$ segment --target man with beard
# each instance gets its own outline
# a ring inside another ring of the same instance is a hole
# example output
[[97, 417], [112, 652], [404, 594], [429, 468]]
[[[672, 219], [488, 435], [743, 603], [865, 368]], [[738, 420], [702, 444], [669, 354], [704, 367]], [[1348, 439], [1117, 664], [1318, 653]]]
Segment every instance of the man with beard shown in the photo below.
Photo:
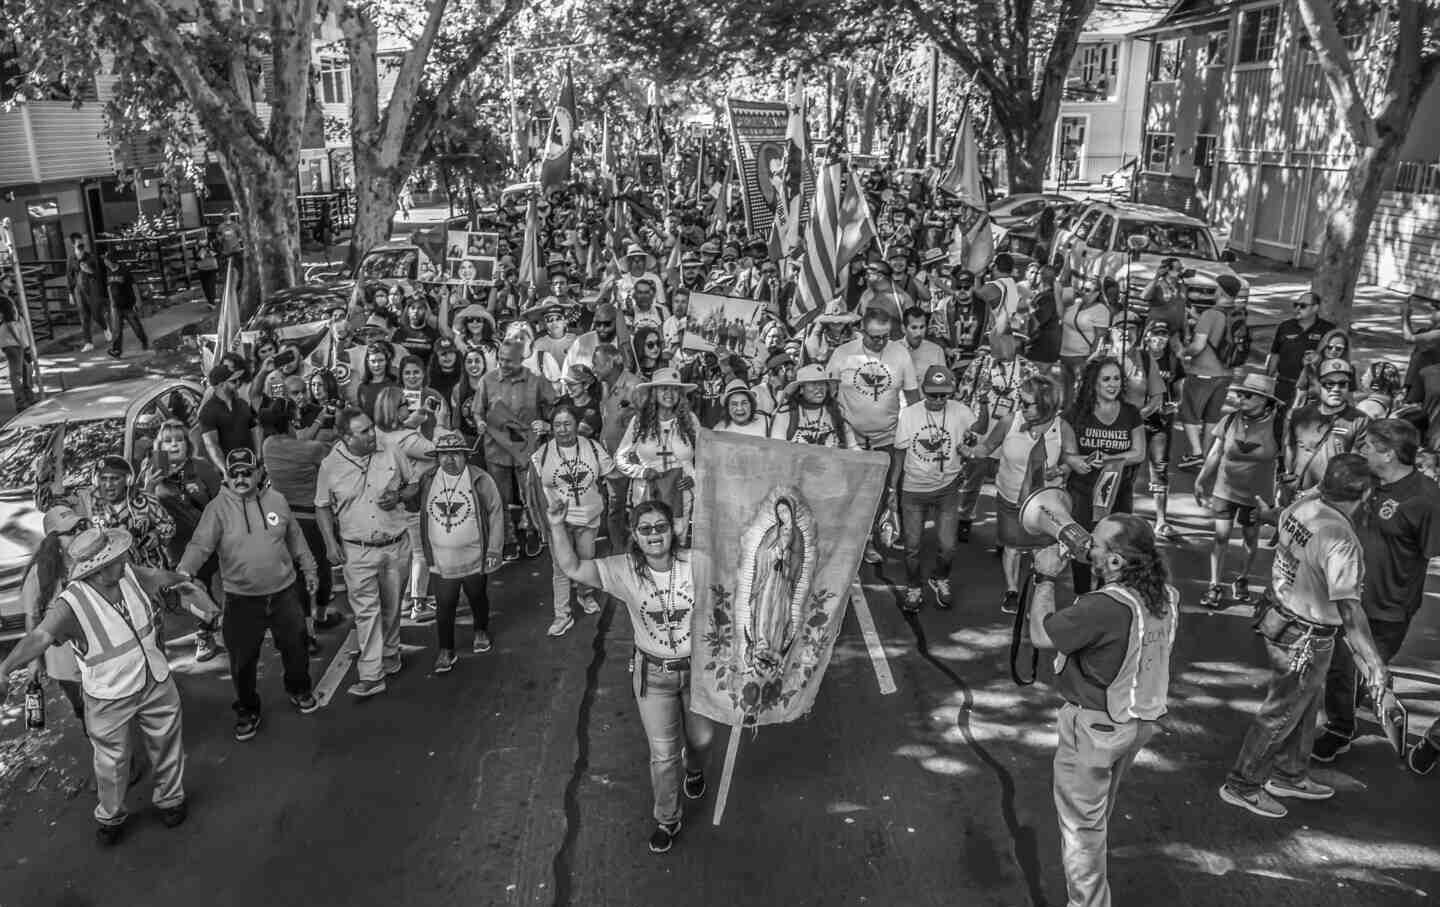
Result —
[[216, 468], [223, 473], [226, 457], [231, 450], [247, 447], [253, 450], [259, 449], [262, 440], [259, 427], [249, 402], [242, 396], [246, 377], [222, 362], [211, 369], [208, 378], [213, 393], [202, 405], [197, 418], [204, 451]]
[[596, 306], [591, 324], [591, 330], [577, 337], [564, 357], [562, 372], [567, 374], [573, 365], [584, 365], [594, 370], [594, 355], [597, 348], [604, 344], [619, 345], [618, 336], [618, 309], [613, 303], [602, 303]]
[[1280, 476], [1284, 494], [1289, 498], [1318, 485], [1331, 459], [1336, 455], [1351, 452], [1368, 425], [1368, 418], [1350, 402], [1350, 391], [1354, 384], [1353, 366], [1342, 358], [1322, 361], [1319, 372], [1320, 395], [1318, 401], [1291, 412], [1285, 433], [1284, 456], [1285, 475]]
[[680, 286], [691, 291], [702, 291], [705, 283], [705, 271], [704, 262], [699, 254], [688, 252], [682, 256], [680, 263]]
[[423, 297], [416, 295], [406, 300], [403, 310], [401, 326], [392, 334], [392, 342], [402, 347], [406, 354], [415, 356], [428, 365], [435, 343], [439, 336], [439, 332], [431, 323], [429, 307]]

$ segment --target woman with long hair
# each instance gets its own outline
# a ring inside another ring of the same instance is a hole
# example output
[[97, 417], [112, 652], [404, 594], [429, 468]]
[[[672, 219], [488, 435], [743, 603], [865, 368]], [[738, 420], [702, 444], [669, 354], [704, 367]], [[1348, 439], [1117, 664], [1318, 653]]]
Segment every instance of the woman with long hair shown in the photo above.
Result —
[[647, 843], [652, 853], [668, 852], [680, 831], [683, 814], [681, 792], [692, 801], [703, 797], [706, 789], [703, 767], [704, 755], [713, 736], [713, 723], [690, 710], [691, 611], [694, 594], [691, 560], [680, 544], [681, 524], [663, 502], [650, 500], [637, 504], [630, 515], [628, 550], [602, 559], [578, 558], [564, 528], [569, 505], [563, 500], [551, 500], [547, 515], [553, 530], [552, 551], [559, 569], [571, 580], [604, 591], [623, 602], [630, 617], [636, 648], [632, 662], [632, 684], [648, 742], [655, 828]]
[[668, 367], [668, 360], [663, 351], [663, 339], [659, 329], [649, 324], [635, 329], [631, 339], [636, 376], [648, 381], [658, 370]]
[[[56, 505], [45, 512], [42, 526], [44, 534], [22, 578], [20, 589], [20, 603], [24, 610], [27, 633], [38, 627], [53, 600], [65, 588], [68, 571], [64, 550], [74, 536], [90, 527], [90, 521], [82, 517], [67, 505]], [[82, 731], [86, 735], [85, 707], [77, 658], [71, 646], [51, 646], [46, 648], [44, 656], [31, 665], [27, 681], [45, 676], [56, 680], [73, 709]]]
[[[1130, 513], [1133, 509], [1133, 487], [1135, 473], [1146, 452], [1143, 421], [1139, 408], [1124, 400], [1124, 378], [1120, 364], [1114, 358], [1102, 358], [1086, 364], [1073, 404], [1063, 419], [1064, 461], [1070, 472], [1066, 487], [1071, 499], [1072, 515], [1078, 524], [1089, 531], [1095, 527], [1097, 506], [1105, 512]], [[1076, 595], [1091, 591], [1090, 566], [1077, 560], [1070, 565]]]
[[450, 416], [448, 404], [440, 394], [426, 384], [427, 369], [421, 357], [410, 355], [401, 360], [399, 370], [401, 391], [412, 412], [422, 414], [419, 430], [428, 438], [433, 438], [438, 427], [449, 425]]
[[700, 423], [690, 411], [686, 395], [696, 387], [683, 382], [674, 368], [656, 370], [652, 380], [637, 384], [638, 412], [627, 427], [613, 456], [619, 468], [630, 480], [629, 504], [633, 508], [649, 497], [665, 501], [677, 518], [677, 531], [683, 539], [688, 530], [693, 498], [696, 440]]
[[838, 380], [829, 377], [822, 365], [811, 363], [800, 368], [791, 382], [780, 392], [781, 405], [770, 421], [768, 438], [827, 447], [855, 448], [856, 444], [840, 412], [837, 394]]
[[1065, 404], [1072, 400], [1077, 380], [1111, 326], [1112, 312], [1107, 302], [1099, 277], [1087, 277], [1082, 280], [1078, 298], [1061, 313], [1061, 388]]
[[[401, 388], [391, 386], [381, 389], [376, 396], [374, 421], [377, 448], [393, 450], [408, 459], [416, 476], [423, 476], [435, 467], [435, 444], [418, 430], [424, 419], [424, 412], [411, 409]], [[432, 597], [427, 594], [429, 568], [425, 561], [420, 533], [420, 513], [407, 511], [408, 527], [412, 545], [409, 592], [412, 622], [429, 622], [436, 616]]]
[[[567, 504], [565, 520], [560, 528], [551, 523], [552, 532], [567, 532], [572, 549], [582, 558], [593, 558], [599, 525], [605, 512], [605, 503], [601, 494], [602, 480], [614, 473], [616, 464], [601, 444], [579, 435], [580, 415], [573, 406], [558, 402], [550, 416], [551, 438], [530, 457], [534, 474], [547, 501], [561, 500]], [[573, 626], [570, 579], [554, 563], [553, 580], [554, 619], [546, 634], [552, 637], [560, 637]], [[595, 614], [601, 609], [592, 587], [580, 586], [576, 591], [576, 602], [585, 614]]]
[[1267, 507], [1274, 497], [1275, 464], [1279, 451], [1274, 424], [1280, 402], [1276, 396], [1275, 377], [1252, 373], [1230, 392], [1239, 404], [1213, 427], [1208, 451], [1195, 484], [1196, 503], [1209, 510], [1213, 518], [1213, 535], [1210, 556], [1210, 582], [1200, 604], [1210, 609], [1224, 608], [1225, 589], [1221, 578], [1232, 529], [1237, 521], [1241, 528], [1244, 557], [1237, 577], [1228, 584], [1236, 604], [1251, 604], [1247, 577], [1258, 550], [1259, 526], [1256, 517], [1257, 508]]
[[387, 342], [372, 342], [367, 347], [362, 360], [362, 371], [358, 381], [353, 382], [356, 406], [374, 419], [376, 400], [381, 391], [388, 388], [398, 388], [398, 384], [394, 361], [395, 349], [393, 345]]
[[483, 350], [471, 349], [465, 352], [463, 360], [463, 376], [452, 392], [451, 409], [453, 427], [463, 433], [467, 438], [476, 439], [480, 434], [479, 427], [475, 420], [471, 402], [479, 389], [484, 375], [497, 366], [498, 359], [489, 357]]
[[1343, 328], [1334, 328], [1326, 333], [1315, 350], [1306, 354], [1301, 371], [1296, 380], [1296, 393], [1290, 408], [1293, 411], [1315, 402], [1320, 398], [1319, 370], [1321, 363], [1330, 359], [1341, 359], [1349, 361], [1351, 357], [1351, 347], [1349, 335]]
[[564, 393], [557, 401], [557, 405], [566, 405], [575, 409], [578, 417], [578, 431], [581, 437], [600, 439], [603, 427], [602, 406], [604, 398], [604, 386], [590, 367], [582, 364], [572, 364], [566, 372], [562, 380]]
[[1058, 486], [1069, 472], [1063, 461], [1063, 432], [1059, 417], [1060, 391], [1055, 382], [1046, 376], [1030, 375], [1018, 385], [1014, 412], [999, 410], [977, 450], [976, 461], [994, 455], [997, 459], [995, 479], [997, 526], [997, 540], [1002, 547], [1002, 567], [1006, 589], [1001, 606], [1003, 613], [1012, 614], [1018, 610], [1022, 558], [1026, 553], [1050, 546], [1051, 539], [1026, 532], [1020, 523], [1019, 506], [1029, 494], [1042, 488]]

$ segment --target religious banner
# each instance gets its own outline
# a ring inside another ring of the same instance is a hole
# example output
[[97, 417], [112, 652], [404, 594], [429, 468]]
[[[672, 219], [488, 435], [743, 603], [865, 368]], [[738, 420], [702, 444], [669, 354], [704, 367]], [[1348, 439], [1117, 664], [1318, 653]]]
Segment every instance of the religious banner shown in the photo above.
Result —
[[786, 173], [789, 117], [789, 106], [783, 102], [764, 102], [726, 99], [734, 157], [737, 164], [742, 188], [747, 227], [751, 235], [767, 235], [778, 209], [785, 204], [784, 188]]
[[886, 477], [889, 459], [882, 453], [826, 448], [704, 430], [697, 446], [693, 563], [696, 598], [692, 624], [692, 710], [734, 728], [791, 722], [811, 709], [843, 621], [846, 606]]

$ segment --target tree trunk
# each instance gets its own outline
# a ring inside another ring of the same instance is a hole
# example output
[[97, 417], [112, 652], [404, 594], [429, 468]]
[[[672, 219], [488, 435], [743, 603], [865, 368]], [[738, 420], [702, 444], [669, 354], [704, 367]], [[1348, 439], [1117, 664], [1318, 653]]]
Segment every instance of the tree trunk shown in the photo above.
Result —
[[350, 264], [355, 267], [366, 253], [390, 240], [399, 192], [399, 181], [395, 170], [382, 168], [370, 161], [362, 168], [362, 155], [355, 156], [356, 173], [356, 210]]
[[1017, 123], [996, 117], [996, 124], [1004, 138], [1010, 194], [1037, 192], [1042, 191], [1043, 181], [1051, 152], [1049, 131], [1042, 131], [1039, 124], [1033, 120]]
[[257, 309], [260, 302], [279, 290], [300, 283], [300, 251], [296, 178], [293, 170], [268, 162], [246, 167], [229, 157], [222, 156], [222, 166], [235, 197], [246, 239], [241, 306], [242, 318], [246, 318]]
[[1323, 317], [1343, 327], [1349, 325], [1354, 294], [1362, 267], [1370, 229], [1384, 189], [1384, 180], [1394, 165], [1404, 138], [1403, 134], [1385, 132], [1375, 146], [1359, 148], [1350, 169], [1348, 181], [1343, 195], [1331, 208], [1325, 226], [1321, 248], [1312, 281], [1312, 289], [1321, 299]]

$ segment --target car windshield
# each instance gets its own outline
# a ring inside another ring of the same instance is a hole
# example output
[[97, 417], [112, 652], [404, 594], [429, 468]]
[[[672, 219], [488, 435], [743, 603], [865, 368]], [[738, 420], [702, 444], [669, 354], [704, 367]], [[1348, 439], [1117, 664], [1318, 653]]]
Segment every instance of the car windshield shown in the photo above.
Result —
[[1202, 226], [1166, 223], [1154, 221], [1129, 221], [1121, 220], [1116, 249], [1123, 251], [1128, 249], [1128, 242], [1131, 236], [1140, 236], [1146, 238], [1147, 246], [1143, 251], [1147, 254], [1184, 257], [1209, 261], [1218, 260], [1214, 245], [1207, 228]]
[[300, 325], [326, 320], [328, 309], [336, 305], [347, 306], [347, 299], [330, 293], [311, 293], [288, 293], [269, 300], [260, 307], [255, 318], [256, 324], [263, 324], [274, 329], [287, 326]]
[[[34, 493], [38, 465], [50, 456], [50, 448], [61, 423], [52, 423], [8, 427], [0, 432], [0, 491]], [[116, 417], [68, 423], [65, 427], [64, 447], [65, 453], [64, 485], [68, 493], [89, 482], [93, 465], [101, 456], [122, 453], [124, 419]]]
[[418, 251], [411, 249], [376, 250], [367, 255], [361, 263], [358, 276], [362, 278], [379, 279], [415, 279], [418, 266]]

